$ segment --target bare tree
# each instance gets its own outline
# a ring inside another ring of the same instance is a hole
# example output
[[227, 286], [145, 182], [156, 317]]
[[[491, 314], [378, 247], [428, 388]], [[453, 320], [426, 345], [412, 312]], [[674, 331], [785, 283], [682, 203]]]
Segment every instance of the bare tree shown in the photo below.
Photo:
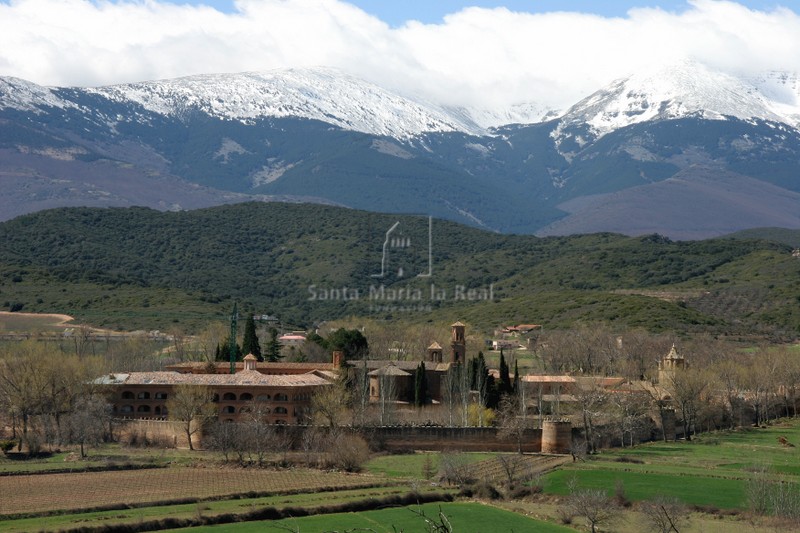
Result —
[[320, 387], [313, 393], [311, 401], [312, 413], [312, 419], [315, 424], [328, 426], [330, 429], [344, 425], [349, 415], [349, 410], [348, 406], [351, 399], [351, 395], [346, 383], [346, 378], [343, 373], [338, 379], [331, 384], [326, 386]]
[[103, 398], [96, 396], [86, 396], [78, 399], [73, 406], [73, 410], [68, 417], [68, 442], [79, 444], [81, 458], [87, 457], [86, 447], [96, 445], [102, 442], [107, 435], [111, 416], [111, 405]]
[[577, 401], [576, 404], [583, 423], [584, 438], [588, 452], [592, 453], [596, 451], [596, 439], [594, 423], [594, 419], [602, 410], [606, 404], [608, 395], [601, 387], [598, 379], [588, 378], [577, 383], [574, 395]]
[[598, 527], [612, 522], [618, 517], [619, 511], [611, 500], [603, 490], [587, 489], [577, 489], [572, 492], [567, 501], [567, 506], [574, 516], [584, 517], [588, 522], [592, 533], [596, 533]]
[[187, 438], [190, 450], [194, 450], [192, 436], [206, 424], [217, 417], [216, 407], [212, 402], [213, 394], [210, 388], [204, 386], [188, 385], [177, 385], [167, 402], [167, 407], [170, 419], [181, 421]]
[[522, 452], [525, 431], [528, 427], [526, 418], [522, 413], [520, 396], [516, 394], [503, 396], [497, 410], [496, 422], [499, 427], [497, 435], [499, 439], [513, 438], [517, 446], [517, 451], [521, 456]]
[[670, 374], [666, 385], [675, 404], [681, 414], [684, 433], [684, 437], [687, 441], [691, 440], [691, 433], [694, 429], [698, 414], [699, 403], [709, 383], [709, 378], [705, 373], [697, 369], [679, 370]]
[[685, 504], [676, 498], [662, 495], [658, 495], [652, 500], [641, 502], [640, 509], [644, 517], [648, 531], [654, 531], [660, 533], [680, 533], [680, 529], [688, 525], [689, 519], [689, 510]]

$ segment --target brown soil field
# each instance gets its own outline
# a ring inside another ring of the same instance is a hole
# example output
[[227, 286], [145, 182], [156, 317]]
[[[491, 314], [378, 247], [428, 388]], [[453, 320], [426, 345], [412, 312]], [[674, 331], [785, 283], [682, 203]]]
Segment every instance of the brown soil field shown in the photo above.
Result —
[[301, 468], [281, 470], [255, 469], [178, 467], [172, 468], [108, 472], [8, 476], [0, 477], [0, 515], [81, 509], [124, 504], [141, 504], [189, 498], [210, 498], [255, 492], [259, 493], [300, 491], [313, 492], [323, 489], [364, 487], [379, 484], [384, 480], [375, 476], [321, 471]]
[[28, 333], [62, 331], [66, 327], [70, 327], [74, 324], [67, 324], [73, 320], [72, 316], [61, 314], [45, 314], [9, 312], [3, 311], [0, 314], [0, 332], [7, 333]]

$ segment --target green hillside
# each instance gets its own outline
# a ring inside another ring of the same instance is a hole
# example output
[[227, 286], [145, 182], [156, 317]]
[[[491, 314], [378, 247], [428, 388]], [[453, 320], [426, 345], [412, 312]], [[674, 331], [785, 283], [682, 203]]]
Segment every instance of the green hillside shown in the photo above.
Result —
[[[355, 315], [418, 322], [449, 320], [456, 316], [488, 328], [504, 322], [537, 322], [549, 327], [568, 327], [578, 322], [604, 322], [659, 331], [707, 331], [746, 335], [797, 336], [800, 331], [800, 261], [791, 257], [791, 246], [765, 240], [720, 239], [676, 243], [658, 236], [632, 238], [610, 234], [544, 238], [494, 234], [452, 223], [423, 217], [388, 215], [310, 204], [248, 203], [193, 211], [166, 213], [143, 208], [117, 209], [69, 208], [44, 211], [0, 224], [0, 307], [19, 311], [67, 313], [96, 325], [124, 329], [182, 327], [192, 331], [208, 320], [226, 318], [235, 300], [247, 312], [278, 315], [287, 324], [307, 327], [316, 322]], [[409, 245], [395, 249], [383, 246], [395, 222], [400, 229], [390, 235]], [[416, 277], [431, 268], [431, 277]]]

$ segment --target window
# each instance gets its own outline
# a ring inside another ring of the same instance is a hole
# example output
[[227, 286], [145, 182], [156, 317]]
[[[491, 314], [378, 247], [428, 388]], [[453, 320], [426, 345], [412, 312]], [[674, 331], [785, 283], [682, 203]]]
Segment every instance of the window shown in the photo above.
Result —
[[274, 400], [277, 401], [288, 401], [288, 397], [287, 395], [282, 393], [279, 393], [274, 395]]
[[137, 396], [137, 399], [141, 400], [146, 399], [150, 399], [150, 393], [146, 391], [141, 391], [143, 392], [139, 392]]
[[278, 406], [274, 409], [274, 413], [277, 414], [287, 414], [288, 412], [287, 408]]
[[249, 393], [242, 393], [239, 399], [242, 401], [250, 401], [253, 399], [253, 395]]
[[129, 405], [124, 405], [120, 408], [120, 412], [123, 413], [132, 413], [133, 411], [133, 406]]
[[287, 421], [278, 419], [278, 420], [275, 421], [275, 424], [280, 425], [285, 425]]
[[130, 391], [124, 391], [122, 394], [121, 398], [124, 399], [134, 399], [135, 397], [134, 393]]
[[155, 399], [165, 400], [168, 399], [168, 394], [165, 392], [156, 392], [154, 396]]
[[248, 406], [244, 406], [246, 407], [242, 407], [239, 411], [241, 413], [248, 413], [252, 411], [252, 408]]
[[271, 398], [269, 394], [262, 394], [257, 397], [258, 402], [259, 401], [269, 401]]
[[149, 405], [141, 405], [137, 408], [137, 412], [142, 413], [148, 413], [152, 410], [151, 409]]
[[236, 395], [233, 393], [227, 392], [229, 393], [225, 393], [222, 398], [224, 402], [225, 401], [235, 401], [236, 399]]
[[222, 412], [225, 414], [234, 414], [236, 411], [235, 407], [231, 406], [227, 406], [223, 408]]

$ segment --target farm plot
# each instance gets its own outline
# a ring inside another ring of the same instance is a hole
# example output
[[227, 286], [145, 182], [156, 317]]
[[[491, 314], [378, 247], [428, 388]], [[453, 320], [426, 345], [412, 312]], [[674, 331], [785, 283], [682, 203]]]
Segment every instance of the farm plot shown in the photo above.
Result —
[[388, 484], [381, 478], [365, 475], [325, 472], [303, 468], [279, 470], [205, 468], [168, 468], [110, 472], [94, 472], [0, 477], [0, 493], [5, 495], [0, 501], [0, 515], [95, 508], [115, 505], [166, 502], [189, 498], [208, 498], [250, 493], [279, 493], [353, 488]]

